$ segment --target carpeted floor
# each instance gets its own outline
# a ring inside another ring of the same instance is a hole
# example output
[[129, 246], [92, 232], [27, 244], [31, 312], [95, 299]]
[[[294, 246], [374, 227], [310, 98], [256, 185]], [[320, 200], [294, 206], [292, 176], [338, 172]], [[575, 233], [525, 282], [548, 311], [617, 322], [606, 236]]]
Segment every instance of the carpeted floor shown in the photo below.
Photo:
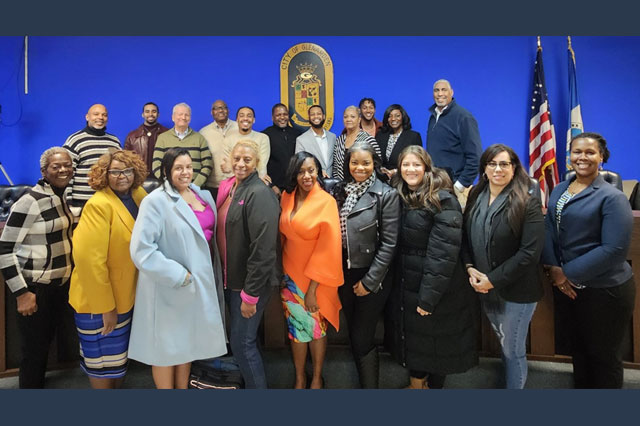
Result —
[[[455, 389], [491, 389], [501, 386], [502, 367], [500, 359], [490, 358], [481, 358], [479, 365], [464, 373], [448, 376], [444, 388]], [[351, 389], [359, 387], [357, 373], [348, 349], [342, 345], [328, 348], [324, 371], [325, 385], [327, 389]], [[571, 364], [529, 361], [529, 375], [526, 387], [532, 389], [572, 389]], [[294, 372], [288, 348], [278, 350], [269, 350], [264, 353], [267, 377], [270, 388], [285, 389], [292, 387], [294, 379]], [[380, 366], [380, 387], [386, 389], [402, 389], [408, 382], [408, 372], [385, 353], [381, 353]], [[79, 368], [47, 372], [47, 388], [80, 389], [89, 389], [88, 379]], [[124, 387], [130, 389], [154, 388], [150, 367], [132, 360]], [[625, 369], [624, 389], [640, 389], [640, 370]], [[0, 378], [0, 389], [18, 389], [17, 377]]]

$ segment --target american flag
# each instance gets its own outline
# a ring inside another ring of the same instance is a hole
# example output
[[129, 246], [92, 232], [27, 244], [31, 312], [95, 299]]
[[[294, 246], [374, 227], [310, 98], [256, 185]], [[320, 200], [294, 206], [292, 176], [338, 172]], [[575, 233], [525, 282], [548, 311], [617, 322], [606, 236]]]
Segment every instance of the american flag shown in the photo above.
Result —
[[530, 167], [529, 171], [530, 175], [539, 181], [545, 207], [550, 193], [559, 180], [556, 158], [556, 142], [554, 126], [551, 121], [551, 116], [545, 82], [542, 58], [542, 48], [538, 46], [535, 65], [533, 91], [530, 117], [529, 160]]

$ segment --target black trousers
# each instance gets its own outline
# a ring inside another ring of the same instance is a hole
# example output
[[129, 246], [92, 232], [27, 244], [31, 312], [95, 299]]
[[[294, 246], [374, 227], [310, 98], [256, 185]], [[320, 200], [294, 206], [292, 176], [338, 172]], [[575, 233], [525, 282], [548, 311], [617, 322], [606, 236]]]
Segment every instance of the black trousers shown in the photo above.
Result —
[[21, 345], [21, 355], [19, 373], [19, 385], [20, 389], [29, 388], [43, 388], [49, 350], [53, 338], [57, 333], [58, 341], [58, 359], [66, 361], [78, 359], [79, 351], [79, 344], [73, 316], [73, 310], [68, 303], [69, 282], [61, 286], [57, 285], [39, 284], [29, 285], [29, 289], [36, 294], [37, 311], [29, 316], [24, 316], [16, 312]]
[[410, 376], [418, 379], [422, 379], [427, 378], [427, 384], [430, 389], [443, 389], [446, 378], [446, 375], [442, 375], [430, 373], [414, 370], [409, 371]]
[[[599, 289], [595, 288], [587, 288], [577, 291], [576, 299], [566, 304], [568, 311], [571, 346], [571, 354], [573, 359], [574, 381], [575, 388], [621, 388], [623, 384], [623, 373], [621, 349], [624, 337], [628, 332], [635, 301], [635, 283], [633, 277], [623, 284], [615, 287]], [[555, 297], [567, 297], [562, 294]]]
[[355, 358], [361, 358], [372, 350], [375, 346], [374, 340], [377, 323], [381, 319], [387, 299], [391, 290], [392, 281], [389, 272], [383, 283], [383, 287], [376, 293], [370, 293], [365, 296], [356, 296], [353, 291], [353, 285], [361, 279], [367, 272], [369, 268], [349, 269], [343, 264], [345, 283], [339, 287], [339, 295], [343, 308], [347, 323], [352, 351]]

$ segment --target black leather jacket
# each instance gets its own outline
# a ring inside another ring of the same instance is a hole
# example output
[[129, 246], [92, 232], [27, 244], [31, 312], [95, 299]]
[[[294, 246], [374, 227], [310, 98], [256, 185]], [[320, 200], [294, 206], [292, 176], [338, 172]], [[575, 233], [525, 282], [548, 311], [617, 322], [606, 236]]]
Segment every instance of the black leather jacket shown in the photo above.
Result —
[[370, 268], [362, 279], [363, 285], [371, 292], [377, 292], [380, 288], [391, 263], [395, 252], [399, 228], [400, 208], [400, 201], [396, 190], [377, 179], [374, 183], [359, 200], [347, 217], [347, 254], [346, 261], [348, 269], [357, 268]]

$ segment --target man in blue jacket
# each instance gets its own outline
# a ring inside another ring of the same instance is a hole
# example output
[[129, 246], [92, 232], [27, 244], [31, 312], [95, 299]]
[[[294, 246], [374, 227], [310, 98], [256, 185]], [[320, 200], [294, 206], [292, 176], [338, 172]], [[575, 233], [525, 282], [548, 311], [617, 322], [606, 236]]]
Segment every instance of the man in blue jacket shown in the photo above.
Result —
[[426, 148], [436, 166], [445, 169], [453, 181], [455, 193], [463, 209], [470, 188], [478, 172], [479, 160], [482, 150], [481, 141], [477, 122], [470, 112], [457, 104], [453, 97], [454, 93], [449, 82], [442, 79], [435, 82], [433, 88], [433, 95], [435, 103], [429, 109], [431, 113], [428, 126]]

